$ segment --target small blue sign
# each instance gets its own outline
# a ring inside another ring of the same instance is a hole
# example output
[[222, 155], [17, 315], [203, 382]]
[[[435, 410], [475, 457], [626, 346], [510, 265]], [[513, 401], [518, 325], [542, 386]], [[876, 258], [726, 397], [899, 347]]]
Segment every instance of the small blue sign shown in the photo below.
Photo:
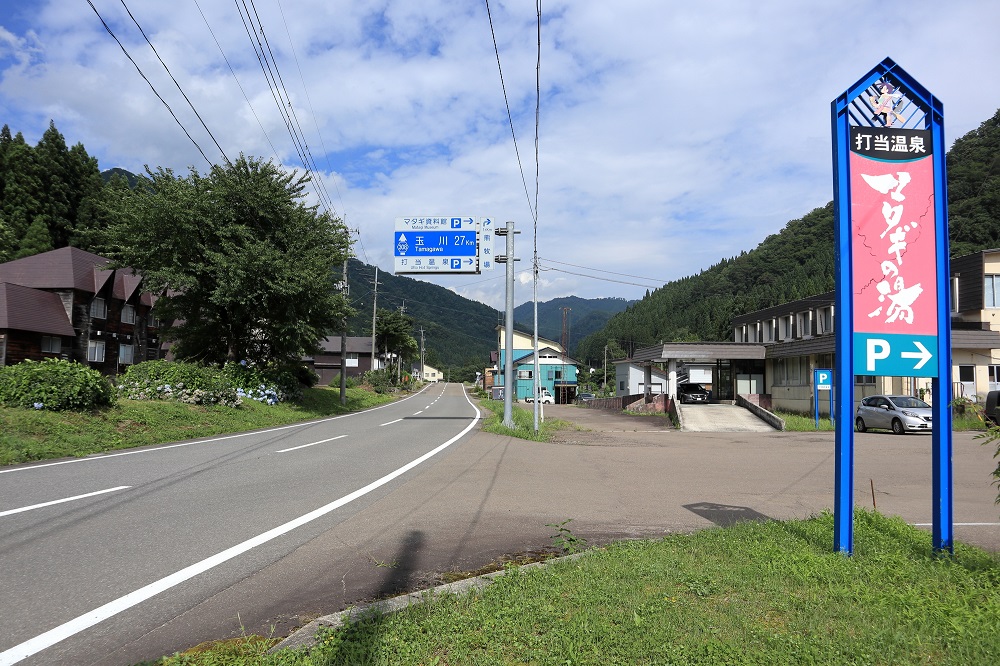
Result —
[[826, 369], [814, 369], [814, 382], [816, 390], [832, 390], [833, 386], [833, 382], [832, 380], [833, 374], [832, 370]]

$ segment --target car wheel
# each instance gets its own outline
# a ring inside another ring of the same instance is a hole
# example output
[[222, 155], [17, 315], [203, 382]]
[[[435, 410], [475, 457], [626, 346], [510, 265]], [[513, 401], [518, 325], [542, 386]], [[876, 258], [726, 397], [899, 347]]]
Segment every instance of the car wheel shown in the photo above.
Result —
[[894, 434], [901, 435], [905, 434], [905, 429], [902, 423], [899, 419], [893, 419], [892, 424], [892, 430]]
[[861, 417], [857, 417], [855, 422], [856, 430], [857, 432], [862, 433], [866, 432], [867, 428], [865, 422]]

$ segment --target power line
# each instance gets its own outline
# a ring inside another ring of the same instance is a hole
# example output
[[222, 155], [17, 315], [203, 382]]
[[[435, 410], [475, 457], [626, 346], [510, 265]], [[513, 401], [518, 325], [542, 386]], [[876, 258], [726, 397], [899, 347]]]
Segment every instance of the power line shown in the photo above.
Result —
[[200, 6], [197, 0], [193, 0], [219, 50], [251, 111], [257, 121], [260, 128], [266, 140], [270, 146], [276, 160], [280, 160], [276, 149], [267, 133], [250, 100], [237, 76], [235, 71], [223, 50], [220, 43]]
[[668, 280], [663, 280], [661, 281], [656, 278], [652, 278], [629, 274], [619, 273], [596, 268], [548, 259], [541, 258], [541, 261], [579, 268], [593, 271], [634, 278], [656, 282], [658, 281], [664, 284], [670, 281]]
[[497, 41], [492, 20], [489, 1], [485, 0], [485, 3], [495, 50], [499, 75], [513, 141], [517, 160], [530, 212], [533, 220], [536, 219], [536, 213], [531, 201], [517, 144], [509, 102], [505, 86]]
[[231, 164], [230, 160], [194, 105], [188, 97], [181, 86], [168, 67], [143, 29], [137, 21], [126, 4], [124, 0], [120, 0], [121, 3], [129, 17], [136, 26], [169, 76], [204, 128], [221, 153], [227, 164]]
[[644, 284], [619, 280], [569, 271], [557, 268], [550, 267], [539, 269], [545, 271], [554, 271], [603, 281], [636, 286], [651, 289], [659, 288], [654, 285]]
[[[306, 147], [304, 137], [301, 137], [301, 127], [296, 129], [297, 122], [291, 102], [280, 75], [253, 1], [247, 7], [247, 0], [234, 0], [249, 39], [277, 107], [292, 140], [293, 146], [312, 182], [316, 183], [314, 188], [321, 205], [328, 210], [332, 207], [322, 182], [312, 178], [311, 156]], [[253, 23], [256, 15], [258, 23]], [[253, 13], [249, 7], [253, 7]]]
[[[329, 160], [329, 152], [327, 148], [317, 120], [317, 115], [312, 104], [311, 100], [301, 67], [295, 50], [290, 31], [280, 0], [276, 0], [287, 34], [291, 51], [302, 83], [303, 89], [320, 143], [329, 172], [332, 174], [334, 170]], [[334, 184], [340, 201], [345, 224], [347, 220], [347, 215], [339, 185], [334, 178]]]
[[118, 44], [127, 58], [135, 67], [140, 75], [147, 83], [156, 96], [166, 108], [175, 121], [205, 160], [209, 165], [213, 165], [200, 146], [194, 139], [166, 101], [159, 93], [139, 66], [135, 61], [104, 19], [91, 0], [86, 0], [109, 34]]

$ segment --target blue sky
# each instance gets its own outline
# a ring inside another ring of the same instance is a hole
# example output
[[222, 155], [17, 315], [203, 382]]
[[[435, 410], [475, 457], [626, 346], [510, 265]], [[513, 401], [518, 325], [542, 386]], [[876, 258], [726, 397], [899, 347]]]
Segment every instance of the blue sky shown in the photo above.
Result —
[[[891, 57], [944, 102], [948, 143], [992, 117], [1000, 103], [995, 73], [1000, 63], [1000, 5], [979, 0], [882, 2], [862, 0], [688, 3], [671, 0], [551, 0], [543, 2], [537, 239], [541, 261], [540, 301], [567, 295], [641, 297], [646, 290], [754, 247], [769, 234], [831, 199], [830, 101], [885, 57]], [[359, 258], [391, 271], [393, 219], [402, 215], [489, 216], [517, 223], [519, 268], [526, 268], [532, 252], [532, 215], [511, 137], [485, 2], [478, 0], [254, 0], [319, 173], [338, 213], [360, 231]], [[204, 171], [209, 167], [85, 2], [0, 0], [0, 120], [35, 143], [52, 118], [69, 143], [82, 142], [104, 169], [116, 166], [140, 172], [144, 164]], [[302, 167], [233, 2], [178, 0], [167, 3], [132, 0], [127, 4], [227, 154], [251, 154]], [[535, 187], [536, 4], [527, 0], [493, 0], [490, 6], [525, 179], [533, 202]], [[100, 13], [211, 160], [222, 161], [218, 151], [117, 0], [92, 0]], [[433, 281], [496, 307], [503, 304], [502, 275], [436, 277]], [[585, 272], [566, 263], [595, 268], [591, 273], [619, 282], [581, 277], [554, 269]], [[515, 301], [531, 298], [530, 276], [525, 273]], [[235, 79], [211, 33], [236, 73]]]

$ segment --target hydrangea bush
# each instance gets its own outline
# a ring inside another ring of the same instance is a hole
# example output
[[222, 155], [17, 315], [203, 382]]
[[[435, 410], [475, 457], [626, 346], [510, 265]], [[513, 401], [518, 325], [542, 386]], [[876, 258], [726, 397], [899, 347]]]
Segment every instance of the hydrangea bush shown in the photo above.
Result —
[[143, 362], [129, 367], [125, 373], [118, 378], [118, 389], [121, 396], [132, 400], [173, 400], [189, 404], [210, 405], [221, 405], [231, 407], [239, 407], [242, 403], [236, 387], [224, 377], [219, 369], [192, 363], [174, 361], [156, 360]]
[[51, 358], [40, 362], [27, 360], [17, 364], [0, 368], [0, 405], [39, 410], [89, 410], [114, 405], [116, 400], [116, 394], [108, 379], [95, 370], [76, 362], [60, 359]]

